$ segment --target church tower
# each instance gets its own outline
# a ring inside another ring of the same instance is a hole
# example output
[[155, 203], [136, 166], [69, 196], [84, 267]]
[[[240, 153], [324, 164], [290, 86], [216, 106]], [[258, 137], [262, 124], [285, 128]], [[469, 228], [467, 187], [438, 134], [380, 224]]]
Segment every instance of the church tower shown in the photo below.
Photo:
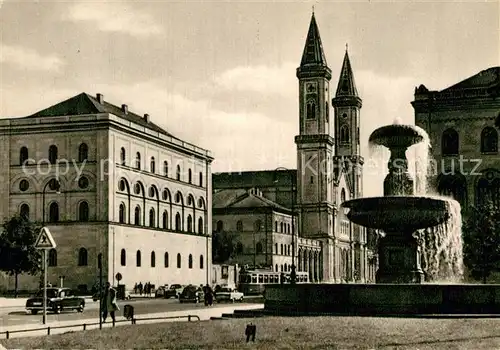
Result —
[[359, 97], [356, 87], [348, 53], [346, 48], [344, 59], [335, 96], [332, 100], [332, 104], [335, 112], [335, 153], [334, 166], [346, 166], [352, 187], [352, 197], [357, 198], [362, 195], [362, 173], [363, 159], [360, 154], [360, 110], [362, 106], [362, 101]]
[[303, 237], [320, 239], [323, 243], [323, 253], [318, 263], [323, 266], [320, 280], [331, 280], [331, 271], [333, 250], [331, 241], [333, 236], [333, 223], [334, 203], [332, 181], [332, 175], [329, 170], [334, 152], [333, 124], [330, 115], [330, 90], [331, 70], [327, 64], [323, 49], [318, 27], [313, 12], [300, 65], [295, 73], [299, 81], [299, 135], [294, 138], [297, 146], [297, 196], [299, 220], [299, 231]]

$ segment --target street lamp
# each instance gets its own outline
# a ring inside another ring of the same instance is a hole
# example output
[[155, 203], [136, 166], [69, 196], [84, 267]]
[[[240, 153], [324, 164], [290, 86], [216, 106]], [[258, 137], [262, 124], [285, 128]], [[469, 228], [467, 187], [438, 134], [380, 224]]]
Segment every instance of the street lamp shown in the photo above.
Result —
[[291, 284], [296, 284], [296, 277], [295, 254], [295, 194], [295, 190], [293, 173], [288, 169], [283, 167], [279, 167], [275, 169], [274, 178], [274, 183], [278, 183], [278, 175], [277, 177], [279, 171], [287, 171], [290, 177], [291, 198], [292, 220], [292, 228], [291, 226], [292, 234], [292, 258], [291, 271], [290, 276]]
[[[47, 269], [48, 265], [47, 256], [47, 249], [43, 249], [43, 262], [44, 272], [43, 270], [44, 278], [44, 283], [43, 287], [44, 291], [43, 304], [43, 316], [42, 320], [43, 324], [46, 324], [46, 320], [47, 298]], [[45, 195], [47, 187], [49, 185], [51, 190], [55, 190], [58, 195], [60, 192], [60, 184], [58, 179], [54, 178], [47, 182], [43, 188], [42, 195], [42, 207], [43, 205], [42, 213], [43, 217], [42, 218], [42, 227], [44, 226], [45, 220]]]
[[42, 195], [42, 208], [43, 206], [42, 213], [42, 226], [44, 226], [45, 222], [45, 197], [47, 186], [51, 186], [50, 187], [51, 190], [55, 190], [57, 194], [60, 194], [60, 183], [58, 179], [54, 178], [47, 182], [43, 188]]

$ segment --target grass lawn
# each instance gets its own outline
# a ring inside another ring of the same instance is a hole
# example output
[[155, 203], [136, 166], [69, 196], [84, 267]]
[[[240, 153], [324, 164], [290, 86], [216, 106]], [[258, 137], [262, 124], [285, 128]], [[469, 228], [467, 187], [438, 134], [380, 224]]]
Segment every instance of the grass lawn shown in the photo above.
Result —
[[[0, 341], [7, 349], [130, 349], [135, 348], [190, 349], [194, 348], [211, 349], [237, 349], [249, 347], [253, 349], [311, 349], [315, 348], [342, 349], [350, 348], [373, 349], [489, 349], [500, 348], [500, 319], [430, 319], [406, 318], [343, 317], [265, 317], [265, 318], [194, 322], [190, 323], [185, 322], [121, 326], [107, 329], [83, 331], [40, 337], [17, 338]], [[246, 325], [252, 321], [257, 327], [256, 343], [246, 344], [244, 333]]]

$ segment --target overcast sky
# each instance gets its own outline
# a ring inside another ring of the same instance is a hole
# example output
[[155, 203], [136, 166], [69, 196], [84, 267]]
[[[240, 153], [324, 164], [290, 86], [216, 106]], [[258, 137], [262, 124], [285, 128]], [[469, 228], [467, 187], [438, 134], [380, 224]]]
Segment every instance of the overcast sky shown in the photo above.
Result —
[[[361, 133], [364, 157], [370, 156], [365, 144], [369, 134], [377, 127], [399, 118], [406, 123], [413, 123], [414, 113], [410, 104], [416, 86], [423, 83], [430, 89], [441, 90], [482, 70], [500, 64], [499, 27], [499, 1], [370, 1], [260, 2], [174, 1], [30, 1], [0, 0], [0, 117], [25, 116], [82, 92], [104, 94], [106, 100], [116, 105], [126, 104], [137, 114], [149, 113], [152, 120], [177, 136], [212, 151], [214, 156], [213, 171], [228, 171], [274, 169], [279, 166], [296, 168], [295, 136], [298, 132], [298, 85], [294, 70], [300, 62], [313, 4], [328, 64], [333, 71], [332, 86], [336, 87], [347, 42], [358, 91], [363, 102], [361, 113]], [[365, 176], [365, 191], [367, 195], [380, 193], [382, 186], [377, 176]]]

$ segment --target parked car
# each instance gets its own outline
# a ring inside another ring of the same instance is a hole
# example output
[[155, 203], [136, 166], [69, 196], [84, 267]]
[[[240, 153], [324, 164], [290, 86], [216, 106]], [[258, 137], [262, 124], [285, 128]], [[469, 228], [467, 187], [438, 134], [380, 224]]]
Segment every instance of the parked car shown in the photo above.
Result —
[[[75, 295], [74, 291], [68, 288], [63, 288], [49, 287], [47, 290], [47, 310], [56, 313], [60, 313], [63, 309], [70, 310], [76, 310], [79, 312], [83, 312], [85, 307], [85, 298]], [[43, 301], [44, 291], [42, 288], [34, 297], [30, 298], [26, 302], [26, 309], [33, 314], [37, 314], [38, 312], [43, 310]]]
[[168, 285], [161, 285], [163, 286], [159, 286], [155, 291], [155, 298], [166, 298], [166, 292], [168, 289]]
[[201, 287], [192, 285], [190, 285], [185, 287], [179, 297], [179, 301], [182, 303], [187, 302], [193, 302], [198, 303], [203, 300], [204, 300], [204, 293]]
[[222, 287], [216, 294], [216, 298], [217, 302], [228, 301], [234, 302], [237, 301], [243, 301], [244, 295], [243, 293], [236, 290], [235, 288], [231, 287]]
[[184, 288], [182, 285], [178, 284], [173, 284], [166, 290], [165, 297], [166, 298], [170, 298], [172, 297], [179, 298], [179, 296], [182, 292]]

